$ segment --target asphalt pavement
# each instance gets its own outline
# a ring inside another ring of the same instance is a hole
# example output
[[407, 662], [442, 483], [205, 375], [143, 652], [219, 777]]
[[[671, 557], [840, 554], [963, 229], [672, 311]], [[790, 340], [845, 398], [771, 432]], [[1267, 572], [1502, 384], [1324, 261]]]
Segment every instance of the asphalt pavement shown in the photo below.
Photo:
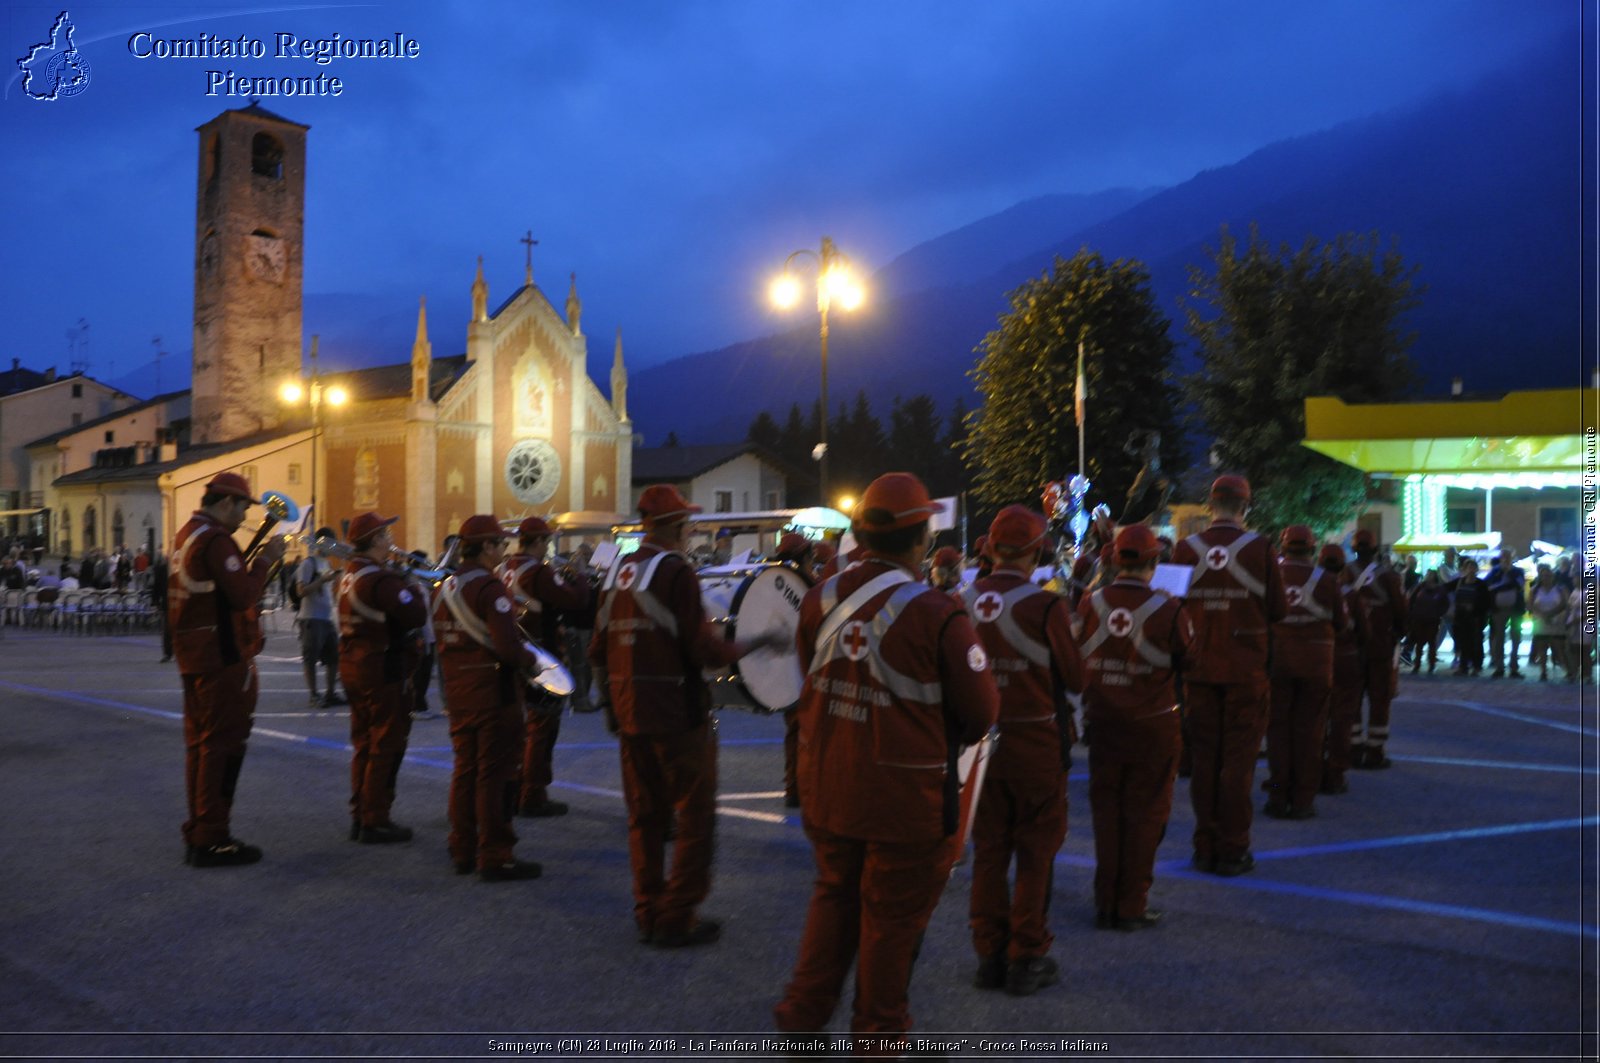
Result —
[[[491, 884], [452, 874], [444, 844], [451, 755], [444, 717], [416, 721], [394, 815], [418, 833], [408, 846], [360, 846], [347, 841], [347, 716], [309, 709], [293, 636], [274, 633], [260, 662], [263, 692], [235, 807], [234, 833], [266, 851], [255, 867], [195, 870], [182, 864], [182, 696], [152, 634], [80, 636], [5, 628], [0, 649], [0, 1056], [32, 1058], [784, 1058], [770, 1015], [794, 961], [811, 882], [810, 847], [781, 798], [781, 721], [738, 711], [722, 712], [716, 881], [703, 913], [725, 922], [720, 943], [666, 952], [635, 942], [617, 751], [597, 715], [567, 716], [557, 751], [556, 795], [573, 806], [565, 818], [518, 821], [518, 856], [545, 864], [541, 880]], [[1070, 833], [1057, 862], [1052, 917], [1063, 981], [1025, 999], [971, 987], [975, 959], [965, 923], [970, 874], [958, 867], [932, 921], [910, 989], [916, 1028], [905, 1043], [959, 1058], [1595, 1058], [1597, 981], [1597, 727], [1594, 686], [1439, 676], [1403, 677], [1386, 772], [1352, 772], [1349, 794], [1320, 798], [1315, 820], [1256, 820], [1254, 872], [1228, 880], [1190, 870], [1188, 785], [1180, 779], [1151, 902], [1167, 914], [1156, 929], [1128, 934], [1093, 927], [1091, 838], [1082, 752], [1070, 776]], [[848, 1000], [824, 1044], [846, 1044]]]

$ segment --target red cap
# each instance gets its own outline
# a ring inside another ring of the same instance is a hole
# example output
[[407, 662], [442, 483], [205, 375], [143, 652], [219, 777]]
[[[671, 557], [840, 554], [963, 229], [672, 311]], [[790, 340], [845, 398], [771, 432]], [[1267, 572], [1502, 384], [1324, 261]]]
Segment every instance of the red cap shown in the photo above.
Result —
[[1325, 565], [1331, 562], [1339, 566], [1344, 566], [1346, 559], [1344, 551], [1340, 544], [1330, 543], [1323, 546], [1318, 556], [1318, 565]]
[[1315, 535], [1309, 526], [1302, 524], [1287, 526], [1282, 532], [1280, 538], [1280, 545], [1285, 550], [1310, 550], [1315, 549], [1316, 543]]
[[934, 554], [932, 563], [934, 568], [952, 568], [958, 566], [962, 560], [962, 555], [955, 547], [945, 546], [939, 548]]
[[253, 504], [261, 504], [259, 500], [252, 495], [249, 483], [242, 475], [231, 472], [217, 473], [205, 487], [206, 493], [215, 493], [243, 499]]
[[784, 533], [779, 542], [775, 553], [788, 556], [798, 556], [804, 553], [810, 544], [809, 539], [797, 532]]
[[544, 519], [538, 516], [530, 516], [523, 519], [517, 527], [517, 535], [519, 539], [529, 539], [541, 536], [549, 537], [553, 534], [552, 530]]
[[511, 536], [501, 527], [500, 522], [491, 514], [477, 514], [467, 518], [462, 522], [458, 535], [462, 543], [481, 543], [507, 539]]
[[648, 487], [642, 492], [638, 504], [645, 528], [649, 529], [682, 521], [692, 514], [702, 512], [702, 507], [690, 503], [672, 484], [656, 484]]
[[986, 540], [986, 545], [993, 556], [1002, 559], [1016, 558], [1034, 552], [1044, 540], [1048, 524], [1042, 515], [1021, 505], [1010, 505], [1001, 510], [992, 522]]
[[1210, 498], [1215, 499], [1233, 499], [1245, 502], [1249, 502], [1251, 498], [1251, 489], [1247, 480], [1241, 476], [1229, 474], [1220, 476], [1214, 480], [1210, 490]]
[[855, 509], [852, 520], [852, 530], [874, 532], [890, 531], [913, 526], [927, 520], [933, 515], [944, 511], [944, 506], [930, 498], [924, 484], [913, 473], [897, 472], [881, 475], [869, 485]]
[[1161, 552], [1161, 544], [1149, 526], [1142, 523], [1135, 523], [1124, 527], [1117, 532], [1114, 542], [1114, 559], [1121, 564], [1144, 564], [1157, 558]]
[[374, 512], [368, 511], [357, 515], [349, 525], [348, 535], [351, 543], [361, 549], [365, 549], [367, 541], [380, 530], [397, 522], [399, 517], [384, 518]]
[[1376, 550], [1377, 546], [1376, 536], [1371, 530], [1363, 528], [1356, 531], [1352, 538], [1352, 549], [1356, 551], [1371, 550]]

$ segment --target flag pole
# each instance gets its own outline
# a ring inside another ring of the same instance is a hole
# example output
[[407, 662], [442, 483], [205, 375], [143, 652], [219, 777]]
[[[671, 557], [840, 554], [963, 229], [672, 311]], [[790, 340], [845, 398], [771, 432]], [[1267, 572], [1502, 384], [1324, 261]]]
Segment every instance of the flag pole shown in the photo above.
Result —
[[1075, 395], [1075, 416], [1078, 432], [1078, 475], [1084, 478], [1086, 469], [1085, 458], [1085, 439], [1086, 385], [1083, 340], [1078, 341], [1078, 360]]

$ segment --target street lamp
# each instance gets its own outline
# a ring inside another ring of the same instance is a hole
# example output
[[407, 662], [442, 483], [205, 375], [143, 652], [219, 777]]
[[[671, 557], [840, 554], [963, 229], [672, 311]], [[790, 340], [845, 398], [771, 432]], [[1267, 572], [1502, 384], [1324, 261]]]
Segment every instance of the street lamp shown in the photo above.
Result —
[[817, 306], [820, 317], [821, 383], [820, 440], [812, 455], [819, 462], [820, 498], [825, 505], [829, 495], [827, 428], [829, 419], [827, 375], [830, 306], [836, 301], [843, 310], [854, 310], [864, 302], [864, 290], [853, 274], [849, 259], [837, 250], [830, 237], [823, 236], [820, 251], [804, 249], [793, 252], [787, 257], [782, 274], [773, 281], [769, 293], [773, 304], [781, 309], [789, 309], [798, 304], [802, 293], [800, 281], [793, 271], [795, 260], [805, 256], [816, 263]]
[[297, 406], [303, 401], [308, 402], [313, 422], [311, 457], [310, 514], [312, 523], [328, 524], [317, 510], [318, 480], [318, 453], [322, 438], [322, 408], [324, 404], [337, 408], [347, 403], [349, 399], [348, 391], [341, 385], [324, 386], [320, 379], [318, 367], [318, 336], [313, 334], [311, 352], [311, 369], [309, 383], [304, 384], [298, 379], [285, 380], [279, 391], [279, 398], [286, 405]]

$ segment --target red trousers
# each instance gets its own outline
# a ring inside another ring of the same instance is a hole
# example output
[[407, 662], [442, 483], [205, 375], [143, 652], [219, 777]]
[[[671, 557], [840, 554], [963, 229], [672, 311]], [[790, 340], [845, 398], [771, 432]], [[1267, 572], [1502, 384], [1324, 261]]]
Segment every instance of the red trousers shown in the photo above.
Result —
[[539, 702], [543, 695], [530, 692], [527, 697], [526, 735], [522, 759], [520, 801], [523, 806], [543, 804], [548, 798], [547, 789], [553, 779], [553, 751], [560, 731], [561, 719], [560, 708]]
[[484, 706], [450, 705], [450, 735], [455, 756], [449, 801], [450, 832], [448, 842], [451, 859], [458, 864], [474, 864], [480, 870], [510, 862], [517, 837], [512, 826], [516, 789], [517, 765], [522, 736], [521, 708], [513, 702]]
[[188, 817], [181, 829], [186, 844], [204, 848], [224, 844], [228, 839], [232, 804], [252, 725], [259, 687], [254, 661], [244, 661], [213, 672], [183, 675], [186, 782]]
[[[708, 721], [688, 731], [662, 735], [622, 735], [620, 749], [623, 787], [629, 821], [629, 849], [633, 879], [636, 922], [641, 930], [673, 934], [692, 927], [697, 909], [709, 893], [714, 849], [715, 799], [717, 784], [717, 745], [714, 726]], [[676, 817], [676, 838], [669, 878], [665, 863], [666, 831]]]
[[[981, 958], [1005, 951], [1011, 960], [1044, 956], [1054, 941], [1048, 922], [1055, 858], [1065, 838], [1068, 828], [1066, 773], [1059, 771], [1046, 775], [1005, 779], [987, 776], [978, 799], [973, 824], [974, 853], [969, 918], [974, 947]], [[1014, 856], [1016, 864], [1015, 889], [1009, 888], [1008, 874]]]
[[1269, 699], [1268, 681], [1263, 674], [1227, 684], [1186, 682], [1185, 701], [1189, 722], [1189, 737], [1193, 768], [1189, 791], [1195, 816], [1194, 853], [1200, 859], [1234, 860], [1249, 851], [1253, 806], [1254, 767], [1262, 740]]
[[389, 826], [397, 778], [406, 749], [411, 727], [412, 694], [407, 680], [370, 684], [361, 676], [342, 671], [341, 677], [349, 697], [352, 754], [351, 767], [351, 815], [364, 827]]
[[1334, 660], [1333, 683], [1329, 699], [1329, 720], [1325, 753], [1324, 780], [1334, 784], [1342, 782], [1351, 765], [1352, 735], [1359, 731], [1363, 688], [1363, 670], [1360, 656], [1355, 653], [1336, 653]]
[[1363, 683], [1366, 700], [1366, 722], [1364, 739], [1355, 729], [1360, 726], [1359, 716], [1352, 730], [1352, 741], [1382, 750], [1388, 738], [1392, 700], [1396, 689], [1397, 673], [1394, 645], [1374, 642], [1364, 653]]
[[1096, 718], [1089, 758], [1089, 789], [1096, 857], [1094, 892], [1097, 913], [1132, 919], [1145, 914], [1157, 849], [1163, 838], [1171, 810], [1173, 788], [1182, 742], [1177, 711], [1155, 717], [1123, 722]]
[[1311, 808], [1321, 783], [1331, 684], [1324, 677], [1280, 676], [1271, 678], [1271, 705], [1266, 737], [1269, 769], [1269, 791], [1274, 799], [1296, 809]]
[[796, 967], [781, 1002], [774, 1009], [776, 1027], [783, 1031], [820, 1031], [829, 1023], [853, 961], [857, 969], [851, 1028], [854, 1032], [905, 1032], [912, 1028], [908, 997], [909, 984], [922, 936], [946, 884], [956, 854], [953, 841], [873, 842], [836, 835], [808, 823], [804, 829], [812, 843], [817, 872]]

